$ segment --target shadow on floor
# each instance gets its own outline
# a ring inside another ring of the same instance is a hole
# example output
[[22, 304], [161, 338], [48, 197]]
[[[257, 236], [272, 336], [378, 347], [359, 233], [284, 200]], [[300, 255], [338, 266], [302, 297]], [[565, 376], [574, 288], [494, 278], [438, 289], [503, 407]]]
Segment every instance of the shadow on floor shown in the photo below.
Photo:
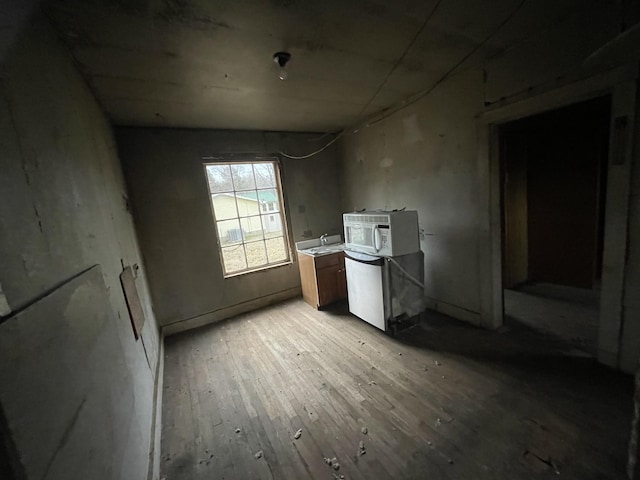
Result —
[[599, 318], [599, 311], [598, 292], [594, 290], [587, 290], [548, 284], [533, 284], [522, 286], [516, 290], [504, 289], [505, 325], [525, 325], [531, 328], [562, 340], [576, 348], [595, 356], [597, 352], [597, 345]]

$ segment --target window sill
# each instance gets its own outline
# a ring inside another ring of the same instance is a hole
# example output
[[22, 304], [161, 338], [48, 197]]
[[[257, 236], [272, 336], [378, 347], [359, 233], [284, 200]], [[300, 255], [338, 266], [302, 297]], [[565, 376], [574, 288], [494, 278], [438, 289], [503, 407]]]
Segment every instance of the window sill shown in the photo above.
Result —
[[251, 269], [244, 270], [223, 275], [225, 279], [229, 279], [237, 277], [248, 274], [254, 273], [261, 272], [272, 269], [286, 266], [294, 264], [292, 260], [288, 260], [281, 263], [273, 264], [259, 267]]

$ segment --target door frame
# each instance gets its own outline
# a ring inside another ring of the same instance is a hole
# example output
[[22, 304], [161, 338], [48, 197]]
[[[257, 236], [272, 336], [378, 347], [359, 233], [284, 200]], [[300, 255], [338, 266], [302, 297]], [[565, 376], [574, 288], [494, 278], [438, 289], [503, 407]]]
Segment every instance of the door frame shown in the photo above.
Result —
[[[627, 244], [630, 186], [634, 136], [634, 123], [638, 69], [637, 64], [630, 64], [529, 96], [513, 103], [497, 106], [480, 114], [476, 121], [478, 148], [477, 163], [480, 189], [479, 196], [485, 207], [480, 209], [478, 220], [478, 261], [481, 319], [482, 326], [494, 329], [504, 325], [504, 310], [502, 276], [502, 247], [500, 130], [500, 126], [508, 122], [607, 95], [611, 95], [610, 140], [609, 145], [604, 226], [603, 266], [600, 305], [598, 344], [598, 357], [601, 362], [618, 368], [621, 341], [625, 268]], [[616, 123], [617, 118], [626, 118], [625, 135], [618, 137], [619, 127]]]

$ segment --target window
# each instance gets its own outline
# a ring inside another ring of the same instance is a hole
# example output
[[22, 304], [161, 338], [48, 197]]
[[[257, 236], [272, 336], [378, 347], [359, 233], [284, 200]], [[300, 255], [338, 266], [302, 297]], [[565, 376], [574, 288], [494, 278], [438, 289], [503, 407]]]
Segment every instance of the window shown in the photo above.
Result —
[[[286, 232], [286, 220], [284, 214], [278, 164], [274, 161], [253, 161], [249, 162], [217, 163], [205, 164], [205, 168], [225, 277], [257, 270], [290, 262], [289, 244]], [[268, 215], [261, 214], [268, 211]]]

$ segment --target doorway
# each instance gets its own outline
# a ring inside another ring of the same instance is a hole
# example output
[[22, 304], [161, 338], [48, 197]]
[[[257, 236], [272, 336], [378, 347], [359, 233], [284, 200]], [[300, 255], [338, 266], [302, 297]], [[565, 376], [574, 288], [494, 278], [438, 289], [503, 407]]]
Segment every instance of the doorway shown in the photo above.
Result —
[[602, 274], [602, 261], [611, 99], [609, 95], [502, 124], [499, 129], [502, 236], [502, 276], [505, 322], [516, 323], [559, 337], [592, 354], [596, 353], [599, 315], [599, 293]]

